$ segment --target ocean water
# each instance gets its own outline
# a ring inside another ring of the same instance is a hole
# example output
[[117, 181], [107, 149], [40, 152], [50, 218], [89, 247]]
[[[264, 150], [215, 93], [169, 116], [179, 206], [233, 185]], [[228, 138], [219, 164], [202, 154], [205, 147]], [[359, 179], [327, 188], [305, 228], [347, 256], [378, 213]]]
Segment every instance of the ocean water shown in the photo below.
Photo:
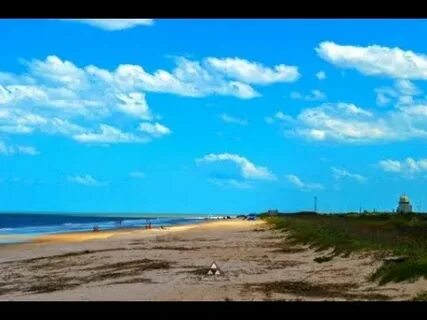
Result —
[[155, 216], [151, 215], [135, 217], [94, 216], [60, 215], [62, 214], [8, 214], [0, 213], [0, 243], [12, 243], [25, 242], [42, 235], [68, 232], [91, 231], [95, 225], [101, 230], [107, 230], [125, 228], [130, 228], [145, 227], [148, 221], [151, 222], [152, 227], [181, 225], [198, 223], [208, 219], [216, 219], [219, 217], [207, 216]]

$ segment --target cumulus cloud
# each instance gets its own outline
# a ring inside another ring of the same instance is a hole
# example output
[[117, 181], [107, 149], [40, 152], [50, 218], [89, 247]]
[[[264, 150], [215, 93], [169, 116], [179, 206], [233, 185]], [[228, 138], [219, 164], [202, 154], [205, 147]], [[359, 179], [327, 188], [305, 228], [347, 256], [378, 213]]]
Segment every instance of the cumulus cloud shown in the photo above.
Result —
[[390, 104], [398, 95], [392, 88], [388, 87], [381, 87], [383, 88], [379, 88], [375, 89], [376, 97], [376, 101], [377, 105], [382, 106], [384, 106]]
[[39, 154], [39, 152], [36, 148], [32, 146], [14, 145], [6, 145], [4, 142], [0, 141], [0, 155], [4, 155], [9, 156], [17, 154], [34, 156]]
[[417, 95], [421, 93], [420, 89], [412, 82], [408, 80], [404, 79], [399, 79], [401, 80], [396, 80], [396, 84], [395, 84], [399, 92], [403, 95], [412, 96]]
[[45, 80], [49, 83], [56, 85], [57, 84], [73, 89], [83, 89], [87, 84], [88, 79], [85, 74], [84, 70], [79, 68], [71, 62], [66, 60], [62, 60], [58, 57], [52, 55], [47, 57], [44, 61], [35, 59], [27, 64], [30, 70], [31, 74]]
[[225, 74], [230, 77], [249, 84], [269, 84], [279, 82], [295, 82], [300, 76], [297, 66], [289, 66], [282, 64], [270, 68], [265, 66], [260, 63], [254, 62], [239, 58], [222, 58], [208, 57], [207, 62], [211, 67], [220, 72]]
[[410, 157], [409, 157], [404, 160], [397, 160], [387, 159], [379, 161], [378, 165], [381, 169], [385, 171], [394, 173], [398, 173], [404, 176], [412, 176], [416, 174], [423, 173], [427, 173], [427, 159], [422, 159], [416, 160]]
[[286, 177], [287, 180], [293, 185], [299, 189], [303, 191], [307, 191], [320, 190], [324, 189], [323, 185], [318, 183], [308, 182], [303, 182], [298, 176], [291, 174], [287, 174]]
[[423, 93], [414, 83], [408, 80], [400, 79], [395, 81], [393, 87], [383, 87], [375, 89], [376, 95], [376, 101], [378, 106], [384, 106], [389, 104], [402, 105], [408, 105], [416, 103], [415, 97]]
[[221, 120], [227, 123], [229, 123], [241, 125], [245, 126], [248, 125], [248, 121], [245, 119], [231, 116], [225, 113], [221, 114], [220, 113], [219, 117]]
[[[70, 61], [52, 55], [43, 60], [34, 59], [24, 63], [28, 70], [24, 75], [0, 72], [0, 132], [10, 134], [29, 134], [36, 132], [51, 134], [60, 134], [81, 142], [109, 141], [113, 143], [145, 142], [149, 138], [155, 138], [172, 133], [164, 124], [152, 122], [155, 118], [146, 98], [146, 92], [166, 93], [189, 97], [202, 97], [210, 95], [231, 96], [242, 99], [251, 99], [260, 95], [250, 84], [270, 84], [275, 82], [288, 81], [286, 68], [282, 65], [268, 67], [259, 63], [237, 58], [210, 58], [194, 61], [179, 57], [175, 61], [176, 66], [171, 71], [160, 69], [148, 73], [141, 65], [121, 64], [111, 71], [93, 65], [79, 66]], [[132, 121], [146, 121], [140, 127], [132, 126], [134, 131], [126, 133], [128, 129], [116, 128], [105, 122], [117, 113], [128, 120], [118, 122], [123, 124]], [[248, 70], [238, 75], [233, 71], [222, 70], [220, 66], [222, 62], [243, 64]], [[102, 123], [101, 132], [97, 129]]]
[[379, 114], [374, 114], [373, 112], [350, 103], [324, 103], [317, 107], [303, 109], [296, 117], [280, 122], [283, 127], [284, 133], [288, 136], [300, 137], [314, 141], [320, 141], [333, 140], [343, 143], [369, 143], [381, 141], [400, 141], [417, 138], [427, 138], [427, 131], [425, 128], [427, 124], [427, 105], [398, 106], [392, 110]]
[[144, 137], [140, 137], [135, 135], [131, 133], [126, 133], [121, 131], [121, 130], [111, 126], [103, 124], [100, 124], [100, 132], [94, 132], [78, 134], [74, 135], [73, 138], [78, 141], [84, 143], [98, 144], [99, 143], [104, 144], [127, 143], [144, 143], [149, 141], [149, 139]]
[[273, 116], [265, 117], [265, 121], [270, 124], [271, 124], [277, 121], [285, 122], [290, 123], [294, 121], [294, 119], [289, 115], [287, 115], [281, 111], [277, 111]]
[[107, 184], [105, 182], [101, 182], [97, 180], [90, 175], [88, 174], [84, 174], [86, 175], [82, 175], [68, 176], [68, 180], [73, 183], [91, 187], [99, 186], [103, 186]]
[[384, 171], [393, 172], [399, 172], [402, 170], [402, 166], [401, 162], [396, 160], [386, 159], [387, 160], [382, 160], [378, 163], [379, 167], [383, 169]]
[[[176, 68], [170, 71], [160, 69], [150, 74], [138, 65], [120, 65], [111, 77], [123, 87], [132, 87], [147, 91], [170, 93], [184, 96], [197, 97], [201, 97], [209, 95], [220, 95], [233, 96], [243, 99], [249, 99], [257, 97], [260, 95], [250, 84], [260, 84], [258, 80], [254, 82], [232, 73], [225, 73], [213, 68], [209, 61], [214, 58], [208, 58], [201, 61], [193, 61], [179, 56], [176, 60]], [[271, 81], [263, 84], [267, 84], [275, 81]], [[104, 78], [109, 78], [104, 74]]]
[[142, 119], [147, 120], [151, 120], [152, 116], [145, 98], [145, 94], [137, 92], [133, 92], [126, 94], [117, 94], [116, 96], [120, 101], [117, 106], [122, 111], [129, 114]]
[[324, 80], [326, 77], [326, 73], [324, 71], [320, 71], [316, 73], [316, 78], [319, 80]]
[[319, 107], [307, 109], [303, 110], [298, 116], [298, 120], [299, 124], [296, 129], [296, 134], [309, 139], [318, 140], [322, 140], [331, 139], [345, 141], [351, 141], [367, 139], [381, 139], [391, 134], [389, 129], [385, 124], [380, 121], [370, 119], [372, 114], [352, 104], [341, 104], [336, 105], [330, 105], [326, 104]]
[[56, 117], [46, 117], [20, 109], [0, 109], [0, 132], [11, 134], [29, 134], [35, 131], [42, 132], [48, 134], [59, 134], [69, 136], [87, 131], [86, 129], [80, 126], [63, 119]]
[[109, 31], [118, 31], [133, 28], [139, 26], [148, 26], [153, 25], [154, 21], [153, 19], [63, 19], [61, 20], [78, 22], [90, 25], [94, 27]]
[[427, 80], [427, 56], [408, 50], [404, 50], [397, 47], [392, 48], [383, 46], [375, 45], [365, 46], [341, 45], [330, 41], [326, 41], [319, 44], [316, 50], [319, 56], [325, 60], [339, 67], [355, 69], [365, 75], [378, 76], [386, 76], [399, 79]]
[[[209, 64], [210, 58], [199, 61], [193, 61], [179, 56], [176, 60], [176, 68], [170, 71], [160, 69], [150, 74], [138, 65], [120, 65], [111, 77], [119, 84], [124, 87], [132, 87], [147, 91], [170, 93], [183, 96], [196, 97], [201, 97], [209, 95], [219, 95], [232, 96], [243, 99], [249, 99], [257, 97], [260, 95], [250, 84], [260, 84], [257, 82], [249, 81], [245, 81], [240, 77], [234, 74], [222, 73], [215, 69]], [[107, 78], [105, 73], [103, 77]]]
[[25, 63], [29, 71], [29, 75], [23, 76], [1, 73], [0, 81], [0, 132], [8, 134], [30, 134], [34, 132], [40, 132], [48, 134], [61, 134], [72, 138], [77, 141], [94, 143], [145, 142], [148, 138], [134, 133], [123, 133], [121, 129], [106, 125], [101, 125], [101, 133], [97, 132], [96, 128], [101, 120], [109, 117], [112, 113], [117, 112], [129, 117], [149, 121], [153, 119], [152, 113], [146, 101], [145, 94], [130, 87], [123, 88], [114, 78], [113, 73], [98, 68], [93, 65], [81, 68], [69, 61], [63, 60], [55, 56], [49, 56], [44, 60], [33, 60]]
[[310, 101], [319, 101], [324, 100], [327, 98], [325, 94], [319, 90], [315, 89], [310, 92], [310, 94], [305, 95], [295, 91], [291, 92], [290, 96], [292, 99]]
[[346, 179], [353, 180], [360, 183], [363, 182], [364, 182], [368, 179], [360, 174], [352, 173], [344, 169], [332, 167], [331, 169], [333, 173], [333, 176], [337, 179]]
[[171, 134], [171, 130], [165, 126], [160, 124], [156, 122], [157, 123], [141, 123], [139, 126], [139, 131], [145, 132], [151, 136], [158, 137]]
[[276, 180], [276, 177], [265, 167], [257, 166], [246, 158], [236, 154], [225, 153], [219, 154], [213, 154], [211, 153], [201, 158], [196, 160], [196, 162], [201, 163], [208, 163], [226, 161], [230, 161], [234, 163], [239, 167], [242, 177], [249, 180]]

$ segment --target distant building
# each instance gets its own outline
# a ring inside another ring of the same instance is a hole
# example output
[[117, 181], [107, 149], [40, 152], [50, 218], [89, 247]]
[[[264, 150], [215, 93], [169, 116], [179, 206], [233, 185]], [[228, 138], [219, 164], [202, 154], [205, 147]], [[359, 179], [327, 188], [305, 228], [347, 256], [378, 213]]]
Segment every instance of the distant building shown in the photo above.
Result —
[[404, 194], [405, 195], [400, 196], [398, 206], [396, 211], [398, 212], [396, 213], [411, 213], [412, 211], [412, 206], [408, 197]]
[[272, 210], [271, 208], [270, 210], [268, 210], [267, 214], [270, 215], [276, 215], [280, 212], [276, 209]]

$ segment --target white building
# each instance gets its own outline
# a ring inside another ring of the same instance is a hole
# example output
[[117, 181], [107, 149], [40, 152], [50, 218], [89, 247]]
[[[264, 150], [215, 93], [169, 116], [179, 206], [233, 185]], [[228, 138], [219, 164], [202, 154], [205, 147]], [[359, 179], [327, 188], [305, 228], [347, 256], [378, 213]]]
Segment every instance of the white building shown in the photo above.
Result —
[[412, 211], [412, 206], [408, 197], [404, 194], [405, 195], [400, 196], [398, 205], [397, 210], [398, 213], [411, 213]]

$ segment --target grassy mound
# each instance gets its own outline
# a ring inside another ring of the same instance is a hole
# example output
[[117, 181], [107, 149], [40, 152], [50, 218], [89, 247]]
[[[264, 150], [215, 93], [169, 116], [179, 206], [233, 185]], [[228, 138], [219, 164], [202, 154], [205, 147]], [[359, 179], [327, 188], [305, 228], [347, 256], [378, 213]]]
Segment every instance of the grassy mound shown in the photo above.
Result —
[[[372, 280], [377, 280], [382, 284], [392, 281], [396, 282], [409, 280], [415, 280], [420, 277], [427, 277], [427, 216], [414, 214], [407, 215], [387, 214], [301, 214], [262, 217], [277, 229], [285, 231], [289, 231], [291, 243], [308, 245], [313, 248], [321, 250], [333, 248], [332, 258], [337, 255], [346, 256], [353, 252], [365, 250], [373, 250], [384, 256], [392, 255], [406, 257], [400, 261], [385, 262], [372, 276]], [[317, 262], [328, 261], [328, 257]]]

